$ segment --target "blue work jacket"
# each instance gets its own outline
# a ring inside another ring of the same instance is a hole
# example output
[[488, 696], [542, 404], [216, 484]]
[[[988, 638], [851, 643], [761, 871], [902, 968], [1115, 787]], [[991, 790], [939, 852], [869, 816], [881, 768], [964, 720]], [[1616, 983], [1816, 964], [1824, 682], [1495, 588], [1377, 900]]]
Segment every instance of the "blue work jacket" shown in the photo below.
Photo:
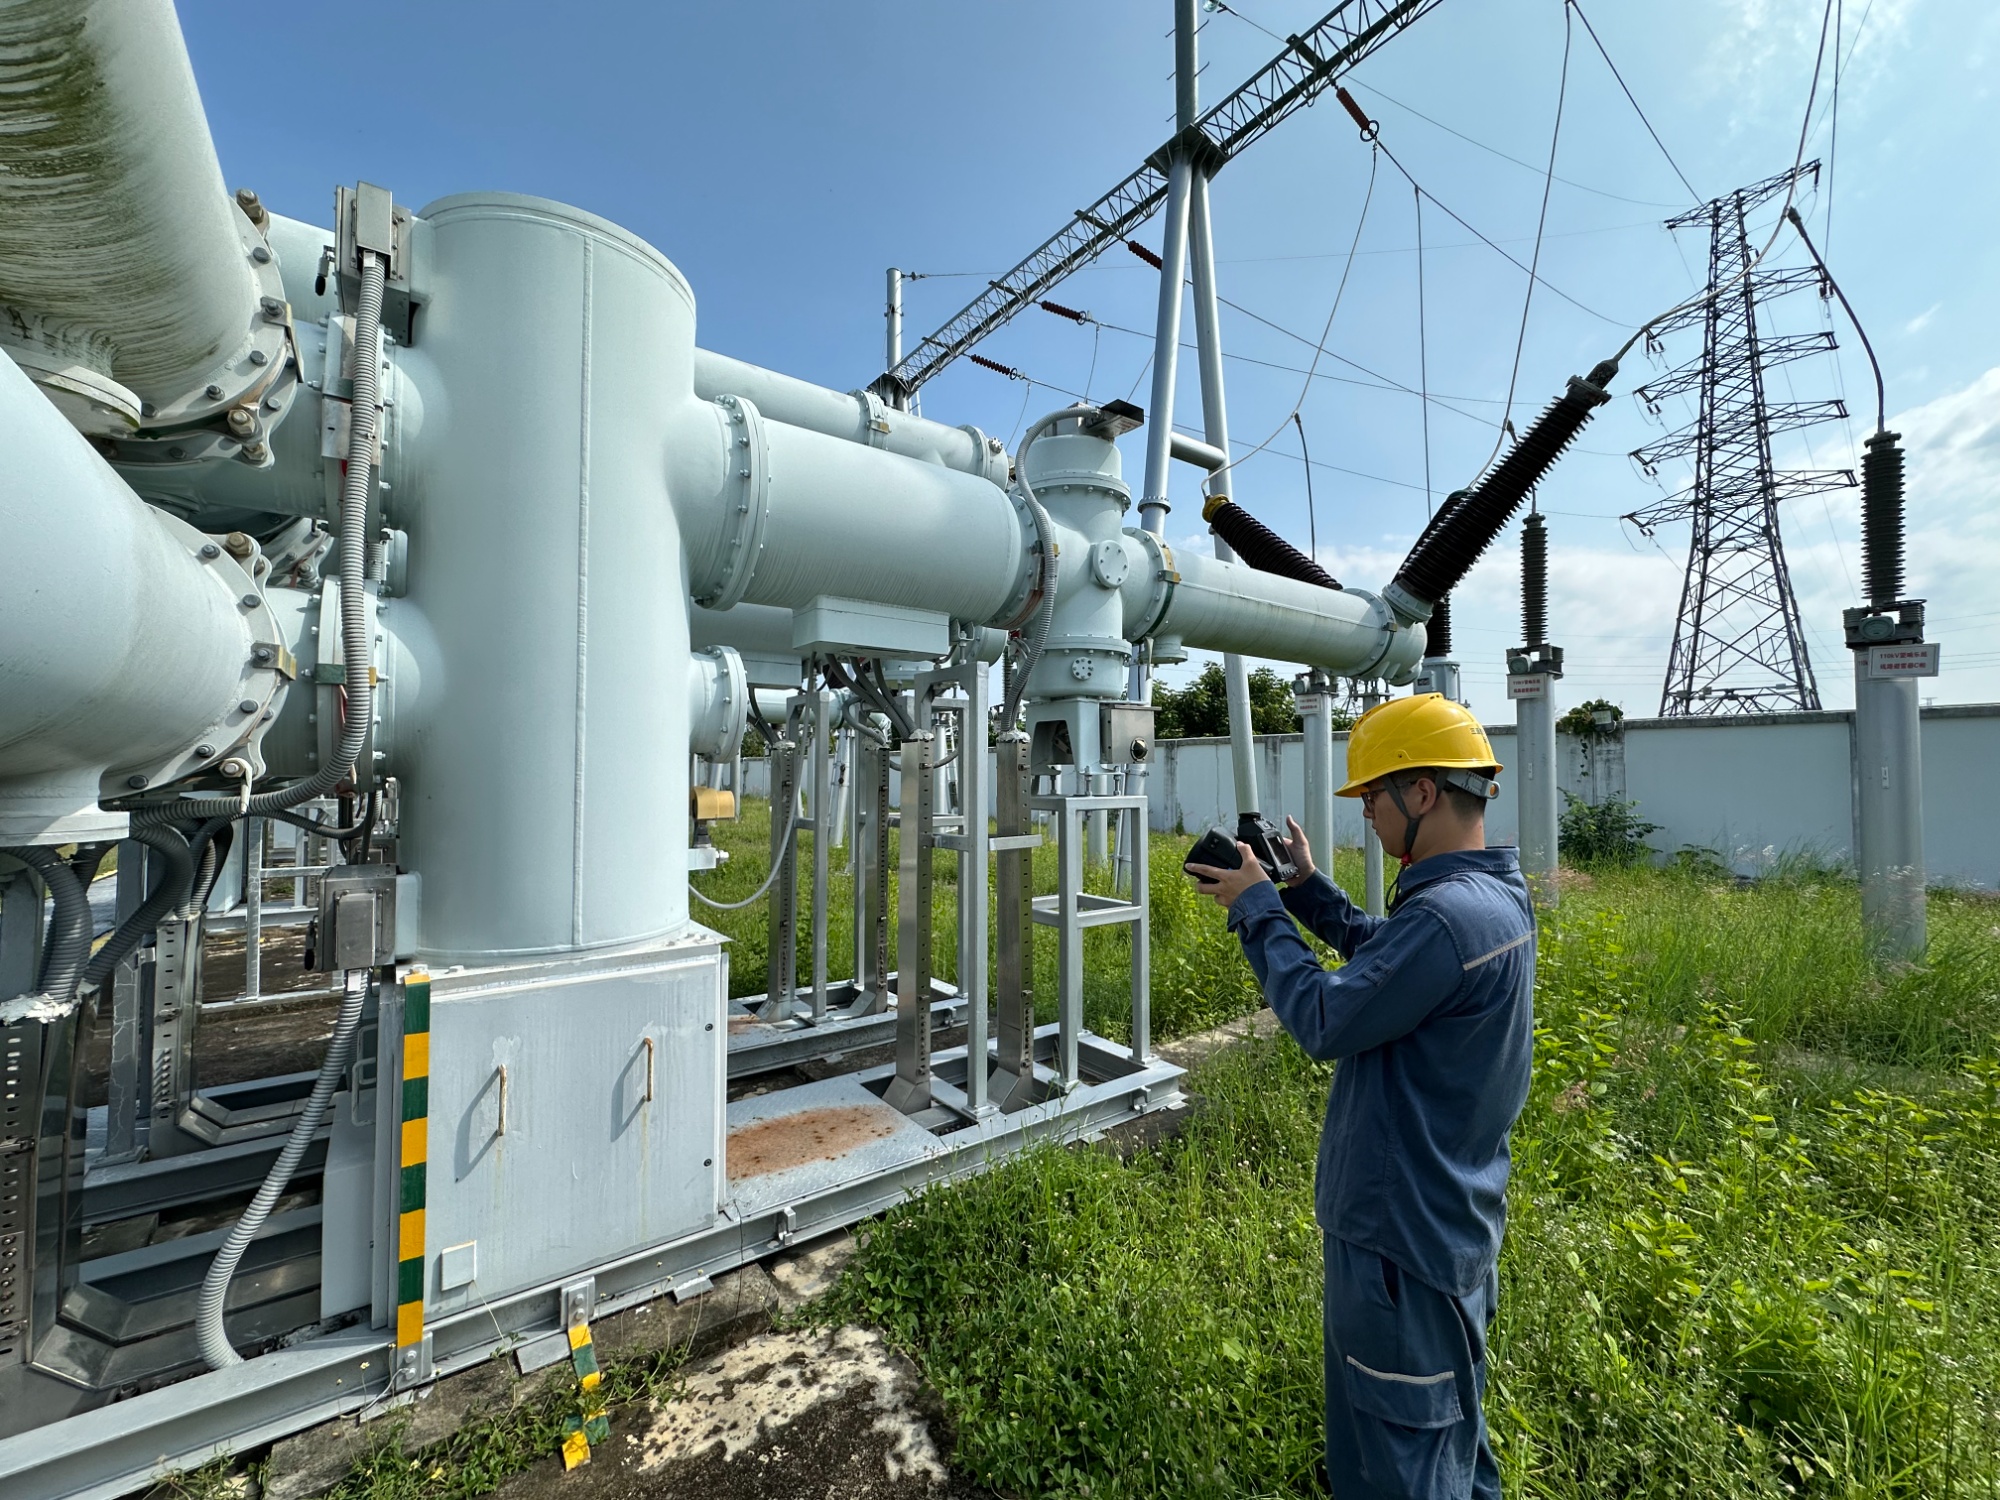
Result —
[[[1532, 1055], [1535, 918], [1515, 849], [1497, 848], [1435, 855], [1404, 870], [1388, 917], [1365, 915], [1323, 872], [1282, 893], [1271, 883], [1254, 884], [1231, 905], [1228, 918], [1279, 1022], [1312, 1058], [1337, 1061], [1317, 1164], [1316, 1217], [1325, 1231], [1382, 1256], [1446, 1294], [1468, 1295], [1495, 1264], [1504, 1227], [1509, 1132], [1528, 1095]], [[1293, 916], [1349, 961], [1340, 970], [1326, 971], [1293, 924]]]

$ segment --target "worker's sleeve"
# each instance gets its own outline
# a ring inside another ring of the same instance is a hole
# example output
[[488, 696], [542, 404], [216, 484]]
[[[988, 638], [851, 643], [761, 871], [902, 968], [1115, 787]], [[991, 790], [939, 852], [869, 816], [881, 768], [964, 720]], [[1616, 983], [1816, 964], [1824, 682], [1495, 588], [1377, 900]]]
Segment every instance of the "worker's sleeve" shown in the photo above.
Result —
[[1323, 871], [1316, 871], [1306, 882], [1284, 888], [1281, 897], [1285, 908], [1319, 939], [1335, 949], [1345, 959], [1351, 959], [1357, 949], [1380, 929], [1387, 918], [1365, 914]]
[[1336, 1060], [1369, 1050], [1408, 1034], [1457, 990], [1464, 976], [1455, 944], [1436, 915], [1417, 907], [1409, 908], [1378, 932], [1359, 959], [1332, 973], [1322, 968], [1271, 886], [1261, 883], [1251, 886], [1230, 908], [1228, 922], [1239, 938], [1268, 1003], [1289, 1034], [1316, 1060]]

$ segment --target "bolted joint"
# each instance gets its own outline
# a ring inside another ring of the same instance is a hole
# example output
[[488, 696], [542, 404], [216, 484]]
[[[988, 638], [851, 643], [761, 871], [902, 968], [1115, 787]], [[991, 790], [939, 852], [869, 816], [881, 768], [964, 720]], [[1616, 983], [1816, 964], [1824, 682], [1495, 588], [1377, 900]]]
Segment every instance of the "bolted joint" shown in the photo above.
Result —
[[227, 414], [226, 423], [230, 432], [239, 438], [249, 436], [254, 430], [257, 422], [253, 409], [239, 406], [231, 409]]

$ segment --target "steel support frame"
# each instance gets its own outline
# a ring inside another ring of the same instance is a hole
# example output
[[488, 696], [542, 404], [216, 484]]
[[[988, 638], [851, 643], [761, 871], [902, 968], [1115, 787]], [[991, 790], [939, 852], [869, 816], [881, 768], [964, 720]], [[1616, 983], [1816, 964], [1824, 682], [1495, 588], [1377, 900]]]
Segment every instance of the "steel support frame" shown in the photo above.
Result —
[[1129, 796], [1057, 795], [1028, 797], [1029, 809], [1048, 813], [1057, 830], [1058, 888], [1056, 894], [1032, 899], [1032, 921], [1058, 929], [1056, 1086], [1065, 1091], [1079, 1086], [1079, 1050], [1085, 1035], [1083, 1009], [1083, 930], [1089, 927], [1123, 923], [1132, 927], [1131, 996], [1131, 1056], [1143, 1062], [1150, 1054], [1150, 971], [1147, 861], [1134, 861], [1130, 900], [1094, 895], [1084, 891], [1085, 820], [1092, 811], [1144, 811], [1144, 799]]
[[[500, 1349], [516, 1347], [562, 1327], [562, 1288], [586, 1276], [594, 1281], [593, 1319], [667, 1296], [686, 1296], [725, 1271], [890, 1208], [917, 1192], [983, 1171], [997, 1159], [1044, 1140], [1086, 1139], [1139, 1114], [1181, 1105], [1180, 1069], [1088, 1035], [1079, 1048], [1084, 1077], [1073, 1091], [1012, 1113], [971, 1116], [961, 1087], [968, 1059], [962, 1046], [936, 1054], [936, 1104], [962, 1124], [939, 1135], [938, 1155], [874, 1175], [860, 1177], [748, 1218], [725, 1213], [707, 1230], [590, 1268], [430, 1325], [435, 1371], [441, 1377], [474, 1369]], [[0, 1441], [0, 1492], [66, 1500], [108, 1500], [159, 1478], [365, 1408], [387, 1413], [416, 1397], [387, 1394], [392, 1341], [386, 1328], [334, 1332]], [[855, 1074], [863, 1084], [882, 1090], [895, 1074], [891, 1066]], [[1048, 1026], [1037, 1035], [1038, 1048], [1054, 1048], [1057, 1028]]]

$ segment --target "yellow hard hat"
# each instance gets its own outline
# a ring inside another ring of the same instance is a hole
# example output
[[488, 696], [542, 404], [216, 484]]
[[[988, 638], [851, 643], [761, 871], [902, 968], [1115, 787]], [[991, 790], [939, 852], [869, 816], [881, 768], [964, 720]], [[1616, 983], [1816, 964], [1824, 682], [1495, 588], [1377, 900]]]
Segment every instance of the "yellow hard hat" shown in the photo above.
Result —
[[1365, 712], [1350, 731], [1347, 754], [1348, 779], [1336, 794], [1353, 798], [1372, 783], [1393, 773], [1428, 768], [1497, 771], [1501, 769], [1485, 731], [1466, 707], [1440, 694], [1432, 693], [1390, 700]]

